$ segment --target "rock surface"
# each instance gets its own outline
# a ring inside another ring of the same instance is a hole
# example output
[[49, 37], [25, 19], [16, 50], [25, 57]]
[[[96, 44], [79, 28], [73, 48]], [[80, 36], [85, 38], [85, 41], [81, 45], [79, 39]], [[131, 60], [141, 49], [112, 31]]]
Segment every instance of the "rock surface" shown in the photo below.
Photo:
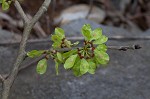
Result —
[[87, 19], [91, 20], [98, 23], [102, 22], [106, 16], [106, 13], [101, 9], [95, 6], [93, 6], [93, 7], [90, 14], [89, 15], [90, 6], [84, 4], [80, 4], [78, 5], [72, 6], [68, 8], [67, 8], [64, 10], [62, 12], [57, 18], [55, 18], [54, 22], [56, 23], [61, 22], [61, 24], [65, 24], [71, 22], [69, 21], [73, 21], [79, 19], [85, 19], [87, 16]]
[[[30, 67], [20, 72], [12, 87], [10, 99], [149, 99], [150, 95], [150, 64], [150, 41], [139, 40], [131, 41], [121, 41], [110, 40], [106, 45], [125, 45], [140, 44], [143, 48], [139, 50], [132, 51], [132, 50], [124, 52], [113, 50], [108, 50], [110, 57], [110, 61], [107, 67], [101, 67], [97, 70], [95, 75], [90, 75], [88, 74], [81, 77], [74, 77], [71, 71], [65, 71], [61, 65], [60, 67], [60, 75], [58, 76], [55, 75], [54, 62], [49, 60], [49, 67], [45, 75], [39, 76], [35, 71], [35, 66]], [[103, 28], [105, 34], [109, 36], [121, 35], [130, 36], [144, 35], [145, 36], [150, 34], [149, 31], [147, 32], [136, 34], [138, 33], [131, 33], [123, 29], [113, 27], [109, 27], [97, 24], [91, 21], [85, 20], [78, 20], [63, 26], [62, 26], [67, 32], [67, 36], [80, 36], [79, 31], [82, 26], [82, 24], [89, 23], [91, 24], [93, 28], [99, 27]], [[11, 47], [0, 47], [0, 63], [1, 61], [0, 69], [0, 73], [6, 73], [10, 70], [15, 57], [17, 53], [18, 46], [13, 46]], [[26, 50], [37, 49], [41, 49], [39, 48], [45, 49], [49, 47], [49, 44], [41, 44], [27, 45], [28, 49]]]
[[15, 40], [16, 41], [20, 41], [21, 37], [20, 36], [16, 34], [14, 36], [14, 33], [11, 33], [5, 30], [1, 30], [0, 28], [0, 42], [3, 43], [7, 42], [11, 42]]

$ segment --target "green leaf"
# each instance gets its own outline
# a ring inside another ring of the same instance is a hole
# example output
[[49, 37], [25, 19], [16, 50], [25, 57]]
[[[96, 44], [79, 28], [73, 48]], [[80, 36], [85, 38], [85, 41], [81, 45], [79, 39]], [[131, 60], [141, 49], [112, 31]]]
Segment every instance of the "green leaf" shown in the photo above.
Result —
[[41, 56], [44, 52], [44, 50], [33, 50], [27, 53], [28, 58], [29, 57], [32, 58]]
[[77, 49], [75, 49], [64, 53], [63, 56], [64, 60], [65, 59], [74, 54], [77, 53]]
[[57, 52], [57, 57], [59, 61], [63, 63], [63, 58], [61, 53]]
[[94, 52], [96, 61], [100, 64], [104, 65], [108, 63], [109, 59], [109, 56], [106, 52], [97, 50], [95, 48]]
[[91, 74], [95, 74], [96, 66], [96, 64], [92, 61], [94, 60], [88, 60], [89, 68], [88, 72]]
[[65, 37], [64, 32], [65, 31], [61, 28], [57, 28], [59, 27], [55, 28], [55, 34], [59, 36], [60, 39], [63, 39]]
[[82, 75], [88, 72], [89, 68], [89, 66], [88, 62], [84, 59], [81, 60], [80, 68], [80, 72]]
[[104, 35], [102, 35], [101, 38], [98, 39], [93, 42], [93, 44], [100, 44], [105, 43], [108, 39], [109, 38]]
[[7, 1], [9, 5], [13, 2], [11, 1]]
[[0, 0], [0, 2], [1, 4], [3, 0]]
[[80, 68], [81, 60], [80, 59], [76, 59], [79, 61], [76, 61], [75, 65], [73, 67], [73, 72], [76, 77], [77, 75], [77, 77], [82, 75], [80, 72]]
[[59, 69], [58, 71], [59, 67], [59, 63], [55, 60], [55, 67], [56, 75], [60, 74], [59, 73]]
[[79, 41], [76, 42], [71, 45], [75, 46], [79, 44]]
[[101, 28], [97, 28], [91, 33], [92, 37], [91, 40], [95, 40], [99, 39], [102, 35], [102, 29]]
[[53, 43], [52, 47], [55, 49], [57, 48], [61, 48], [61, 43], [60, 42], [57, 42]]
[[65, 44], [67, 48], [71, 48], [71, 44], [72, 46], [71, 41], [65, 40], [64, 43]]
[[47, 60], [45, 59], [43, 59], [38, 62], [36, 70], [38, 74], [44, 74], [46, 72], [47, 66]]
[[10, 5], [9, 6], [8, 2], [3, 2], [2, 5], [2, 9], [4, 10], [8, 10]]
[[52, 41], [56, 42], [60, 42], [60, 44], [62, 39], [57, 35], [52, 35], [51, 37]]
[[92, 32], [90, 24], [85, 24], [84, 26], [83, 24], [82, 31], [81, 29], [83, 36], [86, 38], [84, 39], [90, 40], [92, 36], [91, 37], [91, 32]]
[[107, 50], [107, 46], [105, 44], [101, 44], [96, 47], [97, 50], [106, 52]]
[[73, 67], [75, 63], [77, 57], [77, 53], [76, 55], [73, 55], [68, 58], [65, 62], [64, 67], [65, 69], [69, 69]]

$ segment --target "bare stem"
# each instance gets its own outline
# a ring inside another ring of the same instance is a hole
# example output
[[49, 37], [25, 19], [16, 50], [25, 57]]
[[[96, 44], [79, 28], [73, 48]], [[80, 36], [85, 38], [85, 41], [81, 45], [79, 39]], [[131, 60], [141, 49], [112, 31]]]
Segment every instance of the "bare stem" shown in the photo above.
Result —
[[116, 50], [125, 51], [130, 50], [134, 50], [142, 48], [140, 45], [133, 45], [131, 46], [108, 46], [108, 49]]
[[[131, 46], [108, 46], [108, 49], [115, 50], [123, 51], [132, 50], [139, 49], [142, 47], [138, 45], [133, 45]], [[43, 55], [40, 57], [32, 61], [27, 64], [26, 64], [19, 69], [19, 72], [31, 66], [32, 66], [40, 60], [44, 58], [45, 58], [46, 54], [44, 55]], [[70, 50], [79, 48], [81, 47], [74, 47], [72, 48], [65, 48], [57, 49], [58, 52], [61, 52], [70, 51]], [[49, 49], [50, 52], [54, 50], [55, 49]]]
[[[140, 49], [142, 47], [139, 45], [133, 45], [131, 46], [108, 46], [107, 45], [108, 49], [113, 50], [125, 51], [129, 50], [133, 50]], [[72, 49], [82, 48], [80, 47], [74, 47], [72, 48], [67, 48], [57, 49], [57, 51], [61, 52], [73, 50]], [[52, 50], [51, 48], [50, 50]]]
[[23, 10], [20, 4], [17, 0], [15, 0], [14, 3], [15, 6], [21, 16], [25, 23], [29, 22], [29, 20]]
[[29, 23], [28, 20], [20, 5], [18, 1], [16, 0], [15, 3], [15, 5], [18, 11], [21, 15], [23, 19], [24, 19], [26, 24], [25, 24], [23, 33], [23, 37], [22, 37], [19, 50], [18, 55], [15, 62], [13, 66], [13, 68], [10, 74], [7, 79], [4, 80], [4, 82], [3, 89], [4, 87], [2, 94], [2, 99], [8, 99], [10, 91], [10, 89], [19, 71], [20, 64], [22, 63], [26, 54], [25, 52], [25, 48], [26, 46], [27, 40], [32, 29], [35, 24], [43, 14], [46, 10], [47, 12], [47, 9], [51, 1], [52, 0], [45, 0], [40, 8], [33, 18]]

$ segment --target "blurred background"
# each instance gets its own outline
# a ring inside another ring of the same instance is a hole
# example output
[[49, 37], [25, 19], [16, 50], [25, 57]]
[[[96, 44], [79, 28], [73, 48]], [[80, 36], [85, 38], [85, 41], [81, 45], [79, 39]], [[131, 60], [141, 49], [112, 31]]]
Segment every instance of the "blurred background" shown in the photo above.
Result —
[[[32, 59], [30, 58], [23, 62], [21, 66], [21, 69], [12, 87], [11, 92], [10, 99], [149, 99], [150, 95], [150, 38], [150, 0], [52, 0], [51, 4], [48, 10], [37, 23], [33, 29], [29, 39], [36, 39], [35, 43], [29, 42], [27, 45], [26, 50], [29, 51], [35, 49], [49, 49], [52, 43], [49, 40], [50, 35], [51, 35], [56, 27], [60, 27], [64, 29], [66, 33], [66, 36], [70, 36], [75, 37], [82, 36], [80, 30], [83, 24], [87, 23], [91, 24], [92, 28], [102, 28], [105, 35], [109, 37], [107, 44], [109, 46], [131, 46], [135, 44], [141, 45], [142, 49], [136, 50], [123, 51], [113, 50], [107, 50], [110, 57], [110, 63], [106, 66], [100, 66], [96, 71], [94, 75], [87, 74], [81, 77], [75, 77], [72, 72], [64, 69], [62, 64], [59, 67], [59, 74], [60, 75], [56, 76], [55, 71], [55, 65], [53, 61], [49, 59], [48, 68], [46, 74], [42, 75], [38, 75], [36, 72], [36, 66], [37, 62], [36, 59]], [[10, 9], [6, 11], [2, 11], [0, 6], [0, 74], [5, 76], [11, 71], [12, 67], [16, 58], [19, 46], [19, 42], [21, 38], [23, 29], [23, 24], [22, 20], [20, 16], [12, 3]], [[41, 5], [44, 0], [18, 0], [23, 8], [25, 12], [30, 19], [35, 14]], [[0, 95], [2, 91], [2, 85], [0, 82]], [[44, 42], [46, 37], [48, 41]], [[120, 37], [123, 39], [118, 39]]]
[[[45, 37], [53, 32], [54, 28], [61, 25], [66, 24], [74, 20], [80, 19], [82, 18], [91, 20], [99, 24], [103, 24], [109, 26], [114, 26], [124, 28], [131, 31], [145, 31], [150, 28], [150, 1], [148, 0], [52, 0], [52, 2], [49, 8], [47, 13], [43, 16], [35, 27], [32, 32], [31, 38], [41, 38]], [[5, 11], [0, 10], [0, 28], [6, 30], [13, 32], [15, 35], [19, 36], [22, 34], [23, 26], [20, 16], [16, 10], [13, 4], [12, 4], [9, 10]], [[36, 4], [34, 0], [18, 0], [20, 1], [22, 6], [29, 18], [33, 16], [36, 12], [40, 6], [42, 4], [43, 0], [36, 0]]]

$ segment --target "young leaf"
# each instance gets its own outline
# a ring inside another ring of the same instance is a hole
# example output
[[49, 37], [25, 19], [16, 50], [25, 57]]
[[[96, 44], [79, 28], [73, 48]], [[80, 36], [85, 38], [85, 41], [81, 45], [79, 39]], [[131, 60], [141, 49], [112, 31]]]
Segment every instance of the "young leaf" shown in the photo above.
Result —
[[60, 62], [63, 62], [63, 58], [61, 53], [57, 52], [57, 57]]
[[61, 43], [60, 42], [57, 42], [53, 43], [52, 47], [55, 49], [57, 48], [61, 48]]
[[43, 59], [38, 62], [36, 70], [38, 74], [44, 74], [46, 72], [47, 66], [47, 60], [45, 59]]
[[59, 65], [59, 64], [55, 59], [55, 65], [56, 75], [60, 74], [59, 73], [59, 69], [58, 71]]
[[10, 5], [12, 1], [7, 1], [9, 5]]
[[65, 59], [74, 54], [77, 53], [77, 49], [73, 49], [75, 50], [71, 50], [65, 53], [63, 53], [63, 58]]
[[109, 56], [106, 52], [97, 50], [95, 48], [94, 52], [96, 60], [98, 63], [103, 65], [107, 64], [109, 60]]
[[100, 44], [105, 43], [108, 39], [109, 38], [104, 35], [101, 36], [101, 37], [93, 42], [93, 44]]
[[89, 67], [88, 73], [89, 72], [91, 74], [95, 74], [96, 66], [96, 64], [92, 61], [94, 60], [90, 60], [88, 61]]
[[64, 30], [60, 28], [56, 27], [58, 28], [55, 28], [55, 34], [58, 35], [59, 38], [62, 39], [65, 37], [64, 32]]
[[56, 42], [60, 42], [60, 44], [62, 39], [57, 35], [52, 35], [51, 37], [52, 41]]
[[64, 43], [65, 44], [67, 48], [71, 48], [71, 44], [72, 46], [71, 41], [65, 40]]
[[44, 50], [33, 50], [27, 53], [28, 58], [29, 57], [32, 58], [41, 56], [44, 52]]
[[88, 72], [89, 68], [89, 66], [88, 62], [84, 59], [81, 60], [80, 68], [80, 72], [82, 75]]
[[76, 42], [71, 45], [75, 46], [79, 44], [79, 41]]
[[80, 60], [76, 61], [75, 65], [73, 67], [73, 71], [74, 75], [78, 77], [79, 76], [81, 76], [80, 69], [81, 60], [79, 59]]
[[83, 36], [86, 38], [84, 39], [90, 40], [92, 36], [91, 35], [92, 29], [91, 31], [91, 26], [89, 24], [85, 24], [82, 28], [82, 31], [81, 29]]
[[102, 29], [101, 28], [97, 28], [91, 33], [92, 37], [91, 40], [95, 40], [99, 39], [102, 35]]
[[2, 8], [3, 10], [7, 10], [9, 7], [9, 6], [8, 2], [3, 2], [2, 4]]
[[105, 44], [101, 44], [96, 47], [97, 50], [106, 52], [107, 50], [107, 46]]
[[70, 56], [65, 62], [64, 67], [65, 69], [69, 69], [73, 67], [75, 63], [77, 56], [77, 54]]

